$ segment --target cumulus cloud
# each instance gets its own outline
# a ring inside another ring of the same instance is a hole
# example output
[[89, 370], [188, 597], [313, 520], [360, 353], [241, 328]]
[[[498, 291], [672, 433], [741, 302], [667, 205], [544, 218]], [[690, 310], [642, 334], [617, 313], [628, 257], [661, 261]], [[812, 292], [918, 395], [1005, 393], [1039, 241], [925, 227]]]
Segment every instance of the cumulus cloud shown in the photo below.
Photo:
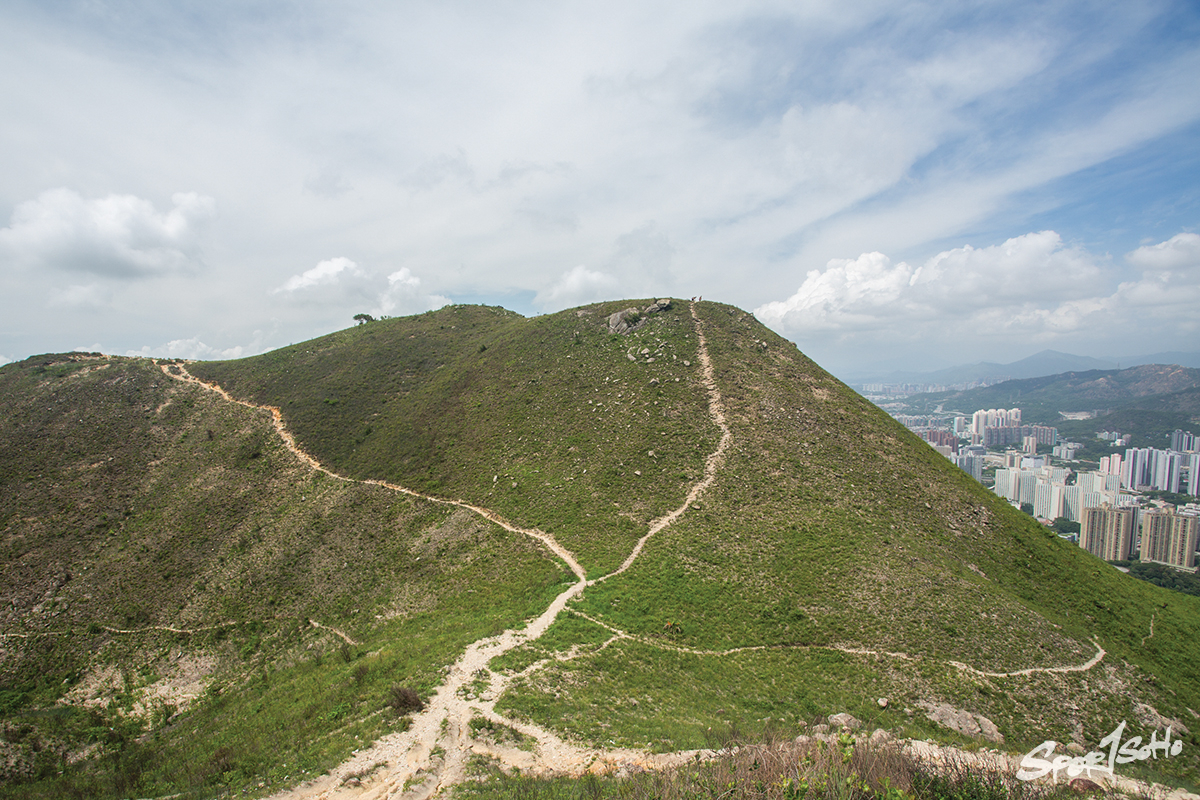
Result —
[[999, 316], [1027, 313], [1026, 304], [1076, 299], [1083, 292], [1092, 291], [1103, 273], [1091, 255], [1078, 248], [1065, 246], [1055, 231], [1044, 231], [1015, 237], [993, 247], [975, 248], [969, 245], [941, 252], [915, 268], [904, 262], [895, 264], [881, 252], [864, 253], [855, 259], [832, 259], [823, 270], [811, 270], [795, 294], [783, 301], [767, 303], [754, 311], [764, 322], [788, 331], [877, 329], [899, 318], [909, 321], [941, 321], [987, 313], [994, 320]]
[[357, 263], [346, 257], [336, 257], [318, 263], [315, 267], [289, 278], [285, 283], [273, 290], [272, 294], [283, 296], [289, 304], [320, 305], [335, 309], [339, 314], [352, 309], [380, 315], [404, 315], [418, 313], [438, 308], [451, 302], [449, 298], [424, 291], [421, 286], [421, 280], [407, 268], [402, 268], [384, 277], [360, 267]]
[[358, 267], [356, 263], [345, 257], [337, 257], [332, 259], [319, 262], [316, 266], [300, 274], [292, 276], [281, 286], [274, 290], [275, 293], [284, 292], [290, 293], [324, 285], [334, 285], [339, 283], [344, 276], [363, 277], [364, 273]]
[[613, 276], [602, 272], [590, 270], [583, 265], [579, 265], [563, 273], [551, 287], [538, 293], [533, 300], [535, 305], [548, 310], [555, 310], [614, 297], [618, 294], [618, 280]]
[[823, 270], [811, 270], [795, 294], [782, 301], [767, 303], [754, 310], [757, 317], [775, 329], [799, 339], [876, 340], [885, 330], [889, 344], [920, 341], [924, 346], [967, 345], [999, 336], [1009, 336], [1014, 343], [1043, 344], [1073, 337], [1092, 337], [1095, 342], [1118, 337], [1121, 331], [1145, 330], [1144, 318], [1156, 317], [1168, 327], [1157, 330], [1163, 341], [1197, 327], [1194, 311], [1200, 299], [1200, 237], [1184, 233], [1160, 244], [1142, 247], [1126, 255], [1126, 262], [1143, 270], [1140, 278], [1115, 284], [1107, 259], [1065, 244], [1053, 230], [1011, 238], [1002, 244], [983, 248], [967, 246], [941, 252], [916, 267], [903, 262], [894, 263], [882, 252], [865, 253], [854, 259], [832, 259]]
[[215, 360], [240, 358], [264, 352], [262, 331], [255, 331], [253, 341], [248, 345], [238, 345], [226, 348], [218, 348], [210, 346], [197, 337], [173, 340], [157, 346], [144, 346], [138, 350], [128, 350], [125, 355], [133, 357], [160, 358], [181, 358], [193, 360]]
[[1168, 240], [1159, 244], [1141, 247], [1127, 254], [1126, 258], [1132, 264], [1146, 270], [1192, 270], [1200, 267], [1200, 235], [1192, 233], [1180, 233]]
[[199, 228], [203, 222], [214, 215], [215, 202], [212, 198], [189, 192], [173, 194], [171, 210], [160, 212], [150, 201], [131, 195], [112, 195], [89, 200], [69, 189], [59, 188], [43, 192], [35, 199], [21, 203], [14, 209], [9, 226], [0, 230], [0, 251], [17, 263], [31, 269], [89, 273], [97, 276], [126, 279], [165, 274], [194, 268], [199, 265]]
[[411, 273], [407, 267], [388, 275], [388, 285], [379, 298], [378, 312], [385, 315], [403, 315], [419, 313], [435, 309], [449, 304], [451, 300], [444, 296], [422, 292], [420, 279]]

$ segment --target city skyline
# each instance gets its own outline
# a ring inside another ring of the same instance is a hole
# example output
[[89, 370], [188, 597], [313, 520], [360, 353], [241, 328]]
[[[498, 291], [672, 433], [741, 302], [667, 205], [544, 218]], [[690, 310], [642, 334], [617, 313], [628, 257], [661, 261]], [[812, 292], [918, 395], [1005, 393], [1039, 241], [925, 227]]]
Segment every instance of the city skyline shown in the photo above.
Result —
[[529, 316], [609, 298], [702, 296], [744, 307], [834, 373], [877, 368], [928, 370], [981, 360], [1008, 362], [1047, 348], [1099, 358], [1184, 349], [1200, 336], [1200, 181], [1200, 11], [1181, 1], [1098, 9], [1076, 2], [949, 4], [620, 4], [597, 8], [461, 3], [393, 6], [291, 2], [146, 4], [130, 2], [40, 4], [18, 0], [0, 11], [6, 121], [0, 128], [5, 184], [0, 192], [0, 364], [43, 351], [80, 350], [211, 359], [250, 355], [350, 326], [353, 314], [400, 315], [465, 301], [498, 304]]

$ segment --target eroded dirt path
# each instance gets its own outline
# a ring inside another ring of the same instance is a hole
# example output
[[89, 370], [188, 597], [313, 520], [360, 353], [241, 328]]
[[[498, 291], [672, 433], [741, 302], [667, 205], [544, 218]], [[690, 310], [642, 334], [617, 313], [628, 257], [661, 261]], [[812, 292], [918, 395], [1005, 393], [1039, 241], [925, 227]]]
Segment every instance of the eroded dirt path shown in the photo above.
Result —
[[[720, 650], [701, 649], [675, 645], [624, 631], [578, 610], [572, 610], [573, 614], [605, 629], [614, 635], [605, 643], [605, 647], [613, 641], [624, 639], [659, 649], [699, 656], [726, 656], [747, 652], [771, 650], [822, 650], [910, 661], [921, 661], [922, 657], [900, 652], [887, 651], [831, 645], [784, 644], [746, 646]], [[944, 662], [960, 670], [984, 677], [1014, 677], [1029, 676], [1040, 673], [1055, 674], [1089, 671], [1099, 663], [1107, 653], [1094, 638], [1092, 642], [1098, 652], [1084, 664], [1053, 667], [1038, 667], [1006, 672], [993, 672], [981, 670], [961, 662], [951, 660]]]
[[[207, 383], [190, 374], [181, 363], [159, 364], [166, 376], [211, 390], [229, 402], [271, 413], [274, 428], [289, 451], [309, 467], [342, 481], [375, 485], [432, 502], [464, 508], [512, 532], [534, 538], [567, 564], [577, 578], [543, 613], [519, 631], [510, 630], [472, 643], [450, 668], [446, 679], [406, 731], [385, 736], [320, 778], [274, 796], [280, 800], [426, 798], [463, 780], [472, 754], [488, 755], [502, 763], [535, 774], [545, 772], [580, 774], [586, 770], [603, 771], [622, 765], [661, 767], [684, 762], [698, 755], [695, 750], [654, 756], [638, 750], [584, 748], [568, 742], [540, 726], [505, 718], [494, 706], [513, 678], [535, 671], [547, 662], [536, 662], [519, 675], [505, 676], [487, 668], [493, 658], [543, 635], [570, 601], [580, 596], [588, 584], [583, 569], [571, 553], [548, 534], [538, 529], [517, 527], [492, 510], [460, 500], [432, 496], [382, 480], [359, 480], [338, 474], [299, 447], [284, 421], [280, 409], [235, 398], [217, 384]], [[707, 457], [703, 477], [692, 486], [680, 507], [655, 520], [619, 568], [598, 581], [623, 573], [637, 558], [650, 538], [677, 520], [715, 480], [731, 438], [702, 327], [693, 302], [690, 309], [696, 327], [702, 384], [708, 393], [710, 417], [722, 432], [716, 449]], [[512, 729], [533, 742], [531, 749], [499, 744], [472, 734], [470, 723], [475, 716]]]
[[[626, 766], [657, 768], [682, 764], [711, 753], [696, 750], [655, 756], [639, 750], [587, 748], [567, 741], [543, 727], [505, 717], [495, 710], [496, 703], [513, 680], [532, 674], [553, 660], [569, 660], [580, 653], [576, 650], [537, 662], [514, 676], [491, 671], [488, 665], [494, 658], [543, 635], [571, 602], [589, 586], [624, 573], [638, 559], [649, 539], [679, 519], [714, 482], [732, 439], [700, 320], [693, 302], [690, 307], [698, 338], [698, 358], [702, 383], [708, 394], [709, 416], [722, 433], [715, 449], [707, 456], [703, 477], [692, 486], [680, 507], [651, 522], [647, 531], [617, 570], [589, 582], [574, 555], [543, 530], [516, 526], [492, 510], [460, 500], [431, 496], [387, 481], [354, 479], [338, 474], [301, 449], [287, 429], [279, 409], [234, 398], [220, 386], [201, 381], [179, 364], [159, 364], [163, 372], [172, 378], [196, 384], [235, 404], [270, 412], [275, 429], [287, 448], [307, 466], [340, 480], [375, 485], [435, 503], [464, 508], [512, 532], [534, 538], [570, 567], [577, 580], [555, 598], [544, 612], [520, 630], [510, 630], [472, 643], [448, 670], [447, 677], [407, 730], [385, 736], [321, 777], [273, 796], [277, 800], [384, 800], [390, 798], [423, 800], [464, 780], [471, 756], [482, 755], [527, 774], [603, 772]], [[695, 655], [724, 656], [742, 652], [777, 649], [781, 646], [763, 645], [715, 651], [678, 647], [645, 639], [574, 611], [613, 634], [599, 649], [624, 639]], [[1106, 655], [1096, 642], [1097, 654], [1084, 665], [1030, 669], [1007, 673], [985, 672], [957, 662], [948, 662], [959, 669], [990, 678], [1090, 670]], [[472, 733], [471, 721], [475, 717], [506, 727], [525, 738], [521, 746]], [[844, 652], [912, 660], [908, 654], [833, 647]]]
[[648, 532], [640, 539], [624, 562], [613, 572], [591, 581], [589, 585], [601, 582], [624, 572], [633, 564], [651, 537], [677, 520], [715, 480], [717, 471], [723, 463], [726, 451], [732, 438], [731, 432], [726, 422], [724, 405], [715, 381], [714, 369], [707, 350], [707, 342], [693, 302], [690, 309], [698, 337], [698, 359], [701, 369], [701, 381], [707, 392], [710, 417], [722, 432], [716, 449], [707, 456], [703, 478], [692, 487], [681, 506], [651, 523]]

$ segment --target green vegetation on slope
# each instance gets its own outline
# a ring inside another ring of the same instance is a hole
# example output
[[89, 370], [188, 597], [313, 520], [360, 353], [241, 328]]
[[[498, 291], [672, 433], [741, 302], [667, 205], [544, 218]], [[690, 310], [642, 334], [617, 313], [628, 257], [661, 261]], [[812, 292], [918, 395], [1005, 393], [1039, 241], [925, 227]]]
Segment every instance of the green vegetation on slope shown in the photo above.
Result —
[[595, 576], [611, 570], [625, 557], [649, 521], [678, 506], [703, 469], [704, 457], [715, 447], [717, 432], [707, 415], [707, 399], [698, 381], [695, 332], [686, 304], [652, 316], [642, 328], [627, 336], [608, 335], [603, 320], [631, 303], [598, 305], [528, 320], [498, 308], [454, 305], [419, 316], [377, 321], [251, 359], [189, 366], [195, 376], [216, 382], [236, 396], [279, 407], [301, 446], [335, 471], [356, 477], [383, 479], [436, 495], [467, 500], [553, 534]]
[[[1129, 579], [1012, 509], [748, 316], [736, 309], [705, 303], [703, 318], [735, 441], [715, 486], [677, 524], [659, 534], [628, 572], [589, 589], [578, 605], [591, 618], [658, 644], [658, 648], [619, 639], [599, 653], [552, 665], [505, 701], [508, 709], [541, 722], [560, 720], [575, 733], [664, 749], [701, 746], [704, 729], [718, 722], [717, 708], [738, 720], [789, 720], [843, 710], [875, 716], [892, 727], [911, 724], [902, 708], [935, 698], [987, 715], [1015, 744], [1057, 735], [1066, 741], [1080, 722], [1094, 743], [1131, 712], [1134, 695], [1183, 719], [1200, 699], [1190, 678], [1200, 660], [1200, 604]], [[1093, 636], [1107, 649], [1106, 682], [1068, 675], [986, 678], [947, 665], [951, 659], [988, 673], [1083, 664], [1094, 654]], [[675, 654], [672, 647], [714, 650], [756, 646], [775, 647], [727, 656]], [[612, 697], [640, 699], [637, 706], [621, 705], [598, 731], [593, 719]], [[906, 654], [906, 658], [838, 652], [835, 647]], [[893, 698], [887, 712], [871, 711], [879, 695]], [[1142, 645], [1154, 615], [1155, 636]]]
[[[469, 643], [540, 612], [571, 575], [532, 542], [470, 514], [375, 487], [346, 483], [303, 467], [275, 436], [269, 415], [227, 403], [204, 389], [176, 382], [147, 361], [60, 356], [35, 359], [0, 369], [0, 394], [7, 398], [0, 433], [0, 585], [5, 586], [0, 616], [0, 712], [6, 768], [0, 796], [27, 797], [76, 789], [90, 796], [146, 794], [263, 782], [275, 784], [326, 768], [398, 723], [393, 713], [379, 713], [396, 683], [427, 692], [440, 682], [440, 669]], [[64, 760], [91, 747], [97, 758], [59, 776]], [[339, 629], [359, 643], [352, 646], [308, 620]], [[152, 626], [198, 631], [175, 634]]]
[[[628, 571], [588, 587], [544, 637], [506, 654], [493, 667], [530, 672], [514, 681], [498, 708], [586, 741], [672, 749], [706, 745], [710, 727], [798, 731], [801, 721], [843, 710], [903, 734], [967, 740], [924, 718], [919, 704], [942, 702], [993, 719], [1014, 750], [1051, 738], [1092, 745], [1144, 704], [1178, 721], [1200, 706], [1200, 601], [1126, 577], [1012, 509], [738, 308], [703, 302], [698, 307], [733, 440], [712, 486], [674, 524], [657, 533]], [[11, 365], [0, 371], [4, 395], [18, 398], [0, 441], [25, 442], [41, 431], [63, 440], [58, 450], [2, 452], [3, 479], [19, 493], [3, 509], [5, 569], [64, 562], [105, 565], [61, 584], [28, 582], [4, 631], [73, 633], [11, 642], [0, 666], [44, 664], [45, 681], [2, 697], [24, 725], [100, 665], [129, 664], [117, 706], [134, 702], [137, 663], [165, 668], [185, 652], [213, 653], [219, 686], [147, 741], [199, 787], [294, 779], [401, 721], [374, 713], [398, 681], [427, 692], [463, 645], [542, 610], [570, 576], [529, 541], [461, 512], [301, 469], [270, 431], [268, 416], [171, 381], [146, 363], [114, 359], [105, 366]], [[492, 509], [518, 525], [541, 527], [576, 554], [593, 579], [620, 565], [651, 520], [681, 505], [719, 439], [698, 365], [696, 326], [682, 303], [625, 337], [608, 334], [603, 319], [629, 303], [610, 303], [527, 320], [497, 308], [452, 307], [411, 318], [375, 322], [252, 359], [187, 366], [192, 373], [252, 402], [277, 406], [300, 445], [341, 475], [386, 480]], [[127, 619], [144, 625], [239, 623], [201, 636], [171, 634], [175, 656], [153, 637], [110, 633]], [[1192, 729], [1182, 758], [1155, 766], [1194, 783], [1200, 740]], [[110, 604], [115, 624], [82, 613], [84, 587]], [[308, 619], [341, 629], [361, 644], [343, 658], [340, 640]], [[1079, 672], [1045, 671], [1084, 664], [1097, 652], [1093, 638], [1107, 653], [1096, 668]], [[76, 429], [95, 404], [96, 441]], [[165, 792], [170, 781], [150, 768], [143, 785]], [[147, 393], [134, 403], [121, 399], [130, 382]], [[286, 757], [268, 756], [273, 735], [285, 742]], [[116, 440], [130, 448], [102, 466]], [[103, 751], [116, 760], [126, 746], [108, 742]], [[73, 379], [94, 396], [76, 401]]]

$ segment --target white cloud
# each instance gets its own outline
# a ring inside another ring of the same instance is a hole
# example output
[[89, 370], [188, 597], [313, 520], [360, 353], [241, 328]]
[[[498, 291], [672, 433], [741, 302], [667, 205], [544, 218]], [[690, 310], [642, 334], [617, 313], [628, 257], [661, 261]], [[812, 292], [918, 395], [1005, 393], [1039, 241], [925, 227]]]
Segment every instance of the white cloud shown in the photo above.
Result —
[[133, 357], [158, 358], [182, 358], [192, 360], [215, 360], [240, 358], [264, 352], [262, 331], [255, 331], [254, 340], [248, 345], [238, 345], [226, 348], [216, 348], [208, 345], [196, 337], [173, 340], [159, 346], [144, 346], [138, 350], [128, 350], [125, 355]]
[[390, 273], [386, 278], [361, 267], [347, 257], [336, 257], [318, 263], [315, 267], [290, 278], [281, 286], [271, 291], [274, 295], [282, 295], [290, 305], [322, 306], [337, 319], [348, 318], [353, 313], [366, 311], [373, 314], [395, 316], [419, 313], [438, 308], [452, 302], [449, 298], [424, 291], [421, 286], [421, 280], [406, 267]]
[[[1047, 226], [1069, 238], [1091, 235], [1067, 209], [1096, 208], [1090, 230], [1112, 230], [1094, 249], [1131, 250], [1144, 230], [1180, 230], [1194, 224], [1185, 176], [1161, 180], [1173, 148], [1191, 153], [1200, 106], [1200, 46], [1161, 34], [1195, 24], [1189, 4], [984, 3], [965, 15], [957, 4], [790, 2], [611, 3], [601, 6], [466, 3], [326, 6], [303, 0], [283, 11], [231, 5], [199, 14], [165, 3], [162, 13], [112, 15], [90, 3], [66, 13], [51, 3], [0, 4], [0, 74], [28, 77], [0, 83], [0, 99], [12, 124], [0, 126], [0, 211], [13, 220], [0, 234], [0, 347], [7, 353], [48, 350], [98, 335], [123, 348], [194, 335], [210, 342], [278, 319], [281, 343], [328, 332], [360, 312], [406, 313], [464, 295], [547, 310], [605, 297], [698, 294], [753, 308], [803, 289], [804, 316], [780, 311], [795, 330], [852, 337], [885, 319], [949, 318], [993, 326], [1017, 319], [1046, 331], [1076, 330], [1179, 288], [1142, 270], [1170, 271], [1183, 241], [1122, 260], [1073, 254], [1070, 246], [1029, 240], [1016, 255], [958, 247], [933, 264], [923, 256], [983, 230], [991, 242]], [[180, 186], [220, 198], [222, 214], [201, 229], [213, 201], [163, 205]], [[1098, 192], [1087, 174], [1114, 174], [1118, 189]], [[348, 254], [357, 266], [317, 265], [331, 254]], [[1074, 295], [1079, 282], [1089, 283], [1098, 306]], [[420, 284], [388, 280], [405, 264]], [[1121, 203], [1128, 196], [1146, 197], [1144, 214]], [[46, 315], [43, 299], [79, 314]]]
[[1200, 267], [1200, 235], [1185, 232], [1178, 234], [1170, 239], [1159, 244], [1141, 247], [1127, 254], [1126, 258], [1132, 264], [1144, 270], [1162, 270], [1195, 269]]
[[379, 297], [378, 313], [391, 316], [414, 314], [436, 309], [451, 303], [449, 298], [439, 295], [433, 295], [423, 292], [420, 287], [421, 281], [407, 267], [388, 275], [388, 286]]
[[844, 332], [876, 330], [897, 320], [945, 323], [986, 313], [994, 320], [1004, 315], [1015, 317], [1026, 312], [1027, 305], [1071, 299], [1094, 289], [1104, 275], [1089, 254], [1077, 248], [1064, 246], [1059, 235], [1051, 230], [1014, 237], [999, 245], [977, 249], [969, 245], [939, 253], [915, 269], [904, 261], [894, 265], [886, 255], [876, 252], [862, 254], [856, 259], [832, 259], [824, 270], [811, 270], [797, 292], [783, 301], [764, 304], [754, 311], [761, 320], [779, 329], [794, 332], [822, 330]]
[[316, 266], [300, 274], [292, 276], [281, 286], [272, 291], [276, 293], [283, 292], [291, 293], [324, 285], [333, 285], [339, 283], [343, 273], [350, 276], [361, 277], [365, 274], [359, 269], [356, 263], [345, 257], [337, 257], [332, 259], [319, 262]]
[[82, 309], [90, 308], [97, 309], [108, 307], [112, 300], [112, 292], [107, 288], [95, 283], [85, 285], [72, 284], [60, 289], [52, 289], [46, 306], [53, 308]]
[[13, 359], [0, 353], [0, 366], [4, 366], [2, 365], [13, 362]]
[[894, 264], [882, 252], [865, 253], [855, 259], [832, 259], [824, 270], [811, 270], [798, 290], [785, 300], [762, 304], [754, 314], [767, 325], [802, 342], [875, 343], [880, 352], [918, 344], [925, 349], [982, 353], [1004, 338], [1017, 350], [1063, 342], [1119, 347], [1126, 353], [1139, 337], [1145, 347], [1161, 346], [1198, 327], [1195, 311], [1200, 302], [1200, 237], [1184, 233], [1160, 244], [1140, 248], [1126, 255], [1127, 262], [1144, 270], [1138, 279], [1117, 283], [1113, 265], [1079, 247], [1065, 245], [1053, 230], [1011, 238], [1002, 244], [983, 248], [967, 246], [939, 253], [915, 268], [904, 262]]
[[538, 293], [532, 302], [541, 308], [552, 311], [618, 296], [618, 281], [614, 276], [597, 271], [588, 270], [584, 265], [578, 265], [568, 271], [564, 272], [550, 288]]
[[173, 209], [160, 213], [150, 201], [131, 195], [110, 194], [102, 198], [87, 200], [71, 189], [61, 188], [42, 192], [36, 199], [20, 203], [14, 210], [9, 227], [0, 230], [0, 250], [15, 262], [35, 270], [56, 270], [88, 273], [103, 277], [132, 278], [165, 274], [199, 266], [198, 225], [214, 215], [215, 203], [212, 198], [193, 193], [177, 193], [172, 196]]

